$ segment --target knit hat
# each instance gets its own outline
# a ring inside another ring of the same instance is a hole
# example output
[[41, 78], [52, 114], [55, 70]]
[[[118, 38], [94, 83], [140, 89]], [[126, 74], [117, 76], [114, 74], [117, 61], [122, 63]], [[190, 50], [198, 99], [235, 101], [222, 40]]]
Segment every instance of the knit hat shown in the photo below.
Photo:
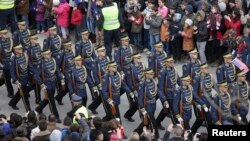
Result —
[[193, 9], [192, 5], [187, 5], [185, 9], [186, 10], [187, 10], [189, 14], [192, 14], [193, 13]]
[[226, 6], [225, 2], [219, 2], [218, 5], [221, 12], [224, 12], [226, 10]]
[[193, 22], [192, 20], [188, 18], [189, 19], [184, 20], [186, 21], [184, 22], [190, 26], [194, 23]]
[[202, 22], [204, 20], [205, 16], [205, 12], [203, 10], [199, 10], [197, 13], [198, 16], [199, 14], [202, 18]]
[[57, 130], [53, 130], [51, 134], [50, 135], [50, 141], [61, 141], [61, 134], [62, 136], [61, 131]]
[[80, 141], [80, 136], [78, 132], [73, 132], [69, 135], [71, 136], [69, 137], [71, 141]]

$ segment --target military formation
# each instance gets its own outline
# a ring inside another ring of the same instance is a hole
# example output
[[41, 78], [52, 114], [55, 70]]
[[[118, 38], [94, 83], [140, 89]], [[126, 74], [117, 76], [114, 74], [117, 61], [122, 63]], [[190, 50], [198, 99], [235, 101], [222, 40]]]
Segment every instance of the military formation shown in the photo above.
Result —
[[[98, 114], [96, 109], [102, 104], [106, 114], [103, 120], [109, 120], [113, 118], [121, 118], [119, 107], [121, 102], [120, 98], [124, 93], [127, 96], [129, 107], [124, 116], [129, 122], [134, 122], [133, 115], [138, 112], [142, 121], [134, 131], [142, 133], [144, 125], [153, 131], [156, 138], [160, 138], [158, 130], [164, 130], [162, 123], [165, 117], [169, 117], [174, 124], [181, 124], [186, 130], [190, 130], [194, 135], [203, 124], [207, 127], [209, 124], [224, 125], [232, 125], [230, 124], [242, 125], [249, 124], [247, 117], [249, 109], [249, 86], [245, 76], [247, 72], [241, 71], [232, 63], [232, 55], [229, 53], [223, 55], [224, 61], [222, 65], [217, 68], [215, 77], [207, 71], [209, 67], [207, 63], [201, 64], [199, 59], [197, 50], [194, 49], [188, 52], [190, 58], [182, 67], [182, 76], [180, 77], [175, 67], [175, 60], [163, 50], [163, 44], [160, 42], [154, 44], [154, 48], [148, 56], [148, 67], [143, 64], [140, 53], [136, 52], [133, 45], [129, 44], [129, 36], [123, 33], [120, 38], [121, 46], [114, 50], [114, 62], [107, 56], [105, 47], [101, 45], [94, 46], [88, 38], [89, 34], [87, 30], [81, 31], [81, 38], [76, 42], [74, 47], [70, 40], [65, 41], [58, 35], [56, 26], [49, 27], [49, 35], [43, 42], [43, 47], [38, 44], [38, 36], [27, 29], [26, 30], [24, 21], [18, 22], [19, 30], [13, 34], [13, 37], [8, 37], [8, 29], [0, 29], [0, 56], [1, 68], [3, 72], [2, 76], [7, 89], [8, 95], [11, 99], [9, 104], [14, 110], [18, 110], [17, 104], [21, 99], [27, 111], [31, 110], [29, 99], [29, 92], [34, 90], [36, 101], [38, 105], [35, 109], [38, 113], [42, 113], [44, 108], [48, 105], [51, 111], [57, 118], [57, 122], [61, 122], [57, 107], [56, 100], [59, 105], [63, 105], [62, 100], [67, 94], [72, 102], [72, 110], [67, 114], [73, 118], [75, 112], [81, 109], [86, 111], [86, 107], [94, 114]], [[190, 122], [192, 115], [196, 117], [195, 123], [191, 127]], [[155, 116], [156, 108], [162, 108], [158, 116]], [[18, 91], [14, 95], [13, 84], [17, 85]], [[156, 107], [158, 98], [163, 106]], [[91, 98], [88, 98], [87, 87], [89, 87]], [[44, 94], [44, 100], [41, 99], [41, 94]], [[214, 82], [216, 78], [218, 83]], [[195, 115], [192, 114], [194, 110]]]

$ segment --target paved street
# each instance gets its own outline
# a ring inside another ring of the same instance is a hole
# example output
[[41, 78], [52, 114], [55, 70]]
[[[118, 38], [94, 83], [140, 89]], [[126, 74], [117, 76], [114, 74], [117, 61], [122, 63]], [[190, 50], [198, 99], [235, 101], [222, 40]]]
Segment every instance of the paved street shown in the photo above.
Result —
[[[10, 115], [10, 113], [15, 112], [20, 113], [18, 114], [24, 115], [25, 111], [25, 109], [21, 100], [20, 99], [19, 103], [16, 105], [21, 109], [17, 111], [13, 111], [11, 107], [8, 106], [8, 102], [11, 100], [7, 96], [7, 92], [5, 86], [1, 86], [3, 87], [0, 87], [0, 114]], [[138, 126], [141, 121], [137, 112], [133, 117], [136, 121], [132, 123], [123, 118], [124, 113], [125, 113], [128, 108], [128, 102], [125, 94], [121, 98], [121, 102], [120, 109], [122, 117], [122, 121], [124, 126], [126, 135], [129, 136], [134, 129]], [[64, 105], [63, 106], [57, 105], [61, 119], [63, 119], [68, 111], [70, 111], [71, 107], [71, 106], [68, 95], [63, 100]], [[35, 103], [35, 98], [33, 90], [30, 94], [30, 101], [32, 110], [34, 110], [37, 105]], [[99, 114], [98, 115], [98, 116], [103, 117], [105, 113], [103, 109], [102, 104], [97, 110]], [[157, 110], [155, 114], [157, 117], [162, 107], [160, 101], [158, 101], [157, 106]], [[171, 122], [170, 119], [166, 118], [162, 124], [165, 128]], [[182, 74], [181, 68], [182, 64], [176, 64], [176, 67], [180, 75]], [[49, 108], [48, 106], [43, 110], [46, 115], [50, 114]], [[42, 46], [42, 42], [45, 37], [44, 35], [40, 35], [39, 37], [39, 41]], [[143, 61], [146, 65], [147, 64], [147, 60], [145, 54], [143, 54]], [[91, 98], [90, 94], [88, 89], [88, 105], [90, 104]], [[210, 71], [214, 76], [215, 68], [210, 68]], [[190, 123], [192, 125], [195, 119], [195, 117], [193, 113], [193, 117]], [[160, 131], [161, 138], [163, 136], [164, 132], [165, 131]], [[206, 131], [204, 127], [203, 127], [198, 131]], [[16, 93], [17, 89], [17, 88], [14, 84], [15, 91]], [[248, 120], [250, 116], [250, 115], [248, 115]], [[90, 111], [90, 115], [92, 114]]]

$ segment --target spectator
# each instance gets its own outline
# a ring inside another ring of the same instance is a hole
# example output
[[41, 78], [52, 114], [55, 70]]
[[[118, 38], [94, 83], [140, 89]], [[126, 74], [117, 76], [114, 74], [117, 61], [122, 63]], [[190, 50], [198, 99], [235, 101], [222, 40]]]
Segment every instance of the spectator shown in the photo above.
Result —
[[82, 13], [80, 9], [79, 10], [80, 6], [77, 6], [73, 8], [73, 10], [71, 18], [71, 24], [75, 26], [75, 37], [76, 41], [79, 41], [81, 37], [80, 34], [81, 30], [82, 18]]
[[58, 25], [61, 31], [62, 35], [62, 36], [64, 40], [68, 40], [67, 39], [69, 35], [68, 27], [69, 25], [69, 15], [70, 7], [66, 0], [60, 0], [60, 5], [58, 7], [54, 7], [53, 6], [52, 11], [55, 12], [57, 19], [56, 17], [57, 25], [57, 27]]
[[161, 23], [160, 36], [161, 42], [163, 43], [164, 49], [166, 53], [170, 55], [171, 54], [171, 50], [169, 42], [171, 38], [170, 33], [170, 29], [169, 31], [170, 25], [170, 19], [168, 18], [164, 18], [163, 21], [162, 25]]
[[96, 45], [102, 45], [103, 43], [103, 30], [100, 30], [98, 29], [98, 25], [100, 25], [100, 19], [101, 9], [103, 6], [103, 0], [96, 0], [96, 5], [97, 5], [94, 14], [95, 12], [95, 19], [96, 25], [97, 25], [95, 29], [96, 39]]
[[24, 116], [28, 119], [21, 125], [26, 129], [27, 133], [26, 135], [28, 135], [25, 137], [29, 138], [32, 130], [33, 129], [37, 127], [37, 116], [35, 112], [33, 111], [29, 111], [29, 112], [25, 114], [28, 116]]
[[37, 31], [38, 35], [40, 33], [44, 33], [45, 31], [45, 17], [44, 19], [45, 13], [45, 8], [43, 4], [43, 0], [36, 0], [36, 11], [35, 9], [36, 13], [36, 19], [37, 27]]
[[162, 20], [161, 20], [158, 10], [157, 6], [156, 8], [155, 6], [152, 10], [152, 14], [148, 17], [146, 17], [146, 22], [149, 26], [150, 25], [149, 31], [150, 43], [151, 51], [155, 50], [154, 49], [154, 46], [153, 45], [158, 42], [160, 41], [160, 28]]
[[139, 135], [137, 132], [133, 132], [130, 137], [129, 141], [139, 141], [140, 136]]
[[69, 129], [72, 123], [72, 119], [70, 117], [66, 116], [64, 119], [63, 124], [64, 127], [61, 129], [62, 136], [61, 140], [63, 141], [65, 139], [69, 136], [69, 131], [70, 133]]
[[186, 18], [187, 19], [191, 19], [193, 22], [195, 20], [195, 16], [192, 5], [186, 5], [185, 8], [185, 15], [182, 17], [181, 22], [182, 27], [186, 26], [185, 25]]
[[[39, 125], [37, 127], [31, 130], [30, 140], [33, 140], [34, 136], [39, 132], [40, 132]], [[44, 120], [46, 121], [47, 119], [46, 115], [42, 113], [39, 115], [39, 121]], [[47, 125], [47, 124], [46, 123], [46, 125]]]
[[48, 116], [48, 124], [47, 128], [52, 134], [53, 130], [60, 130], [60, 126], [59, 128], [56, 123], [56, 119], [57, 119], [55, 115], [51, 114]]
[[50, 141], [61, 141], [61, 131], [56, 129], [54, 130], [53, 130], [49, 137]]
[[29, 141], [27, 137], [26, 139], [26, 132], [27, 132], [25, 128], [21, 126], [20, 125], [17, 129], [17, 137], [13, 139], [15, 140], [12, 141]]
[[183, 47], [182, 49], [186, 52], [187, 52], [193, 49], [194, 48], [193, 37], [193, 30], [194, 32], [193, 25], [193, 21], [190, 19], [186, 19], [185, 24], [183, 31], [179, 31], [179, 35], [180, 33], [183, 38]]
[[91, 131], [92, 135], [92, 136], [91, 140], [94, 141], [106, 141], [104, 140], [104, 136], [102, 132], [103, 131], [97, 130], [93, 131]]
[[184, 138], [182, 137], [183, 133], [184, 133], [182, 128], [178, 126], [174, 126], [173, 129], [170, 134], [170, 138], [166, 141], [184, 141]]
[[45, 12], [44, 16], [47, 27], [47, 28], [53, 25], [53, 20], [52, 22], [53, 18], [52, 9], [53, 4], [53, 0], [44, 0], [43, 3], [43, 4], [45, 7]]
[[10, 138], [14, 138], [17, 137], [17, 131], [16, 133], [17, 127], [21, 126], [19, 125], [22, 125], [23, 121], [23, 117], [15, 113], [12, 113], [10, 116], [10, 121], [9, 121], [11, 128], [11, 133], [8, 135], [12, 137]]
[[158, 6], [159, 4], [158, 10], [160, 14], [161, 19], [163, 20], [168, 14], [168, 9], [165, 5], [164, 1], [162, 0], [158, 0]]
[[15, 4], [16, 4], [16, 9], [17, 19], [20, 20], [21, 20], [21, 19], [25, 21], [27, 30], [29, 27], [29, 20], [28, 16], [29, 12], [29, 0], [17, 0]]
[[47, 121], [45, 120], [40, 120], [38, 124], [40, 131], [34, 135], [34, 139], [31, 141], [48, 141], [50, 136], [50, 133], [47, 129]]
[[207, 141], [208, 139], [208, 134], [206, 133], [196, 133], [193, 138], [193, 141]]
[[240, 16], [241, 18], [240, 11], [238, 9], [234, 9], [232, 13], [232, 16], [230, 17], [227, 15], [224, 16], [225, 20], [225, 25], [228, 30], [232, 29], [236, 30], [237, 34], [237, 36], [240, 36], [241, 34], [241, 25]]
[[103, 121], [100, 119], [102, 118], [96, 117], [93, 119], [92, 118], [93, 128], [95, 128], [91, 130], [90, 138], [94, 140], [94, 136], [95, 137], [97, 136], [93, 133], [100, 131], [101, 131], [104, 137], [104, 141], [107, 141], [109, 137], [108, 132], [108, 130], [107, 129], [103, 127]]
[[3, 129], [3, 133], [4, 135], [8, 135], [10, 132], [10, 125], [7, 121], [7, 119], [5, 115], [1, 114], [0, 117], [0, 128]]

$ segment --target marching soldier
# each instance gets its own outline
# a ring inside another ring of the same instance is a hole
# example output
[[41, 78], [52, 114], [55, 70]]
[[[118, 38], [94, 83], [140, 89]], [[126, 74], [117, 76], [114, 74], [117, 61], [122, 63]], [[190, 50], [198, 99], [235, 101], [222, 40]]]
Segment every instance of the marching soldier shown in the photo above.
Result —
[[[193, 81], [193, 88], [197, 93], [198, 91], [198, 95], [203, 102], [205, 103], [209, 110], [213, 100], [212, 95], [212, 91], [215, 87], [215, 82], [213, 76], [208, 71], [208, 64], [206, 63], [204, 63], [200, 65], [200, 69], [201, 73], [199, 77], [198, 75]], [[210, 125], [211, 123], [211, 116], [209, 111], [203, 111], [205, 110], [201, 109], [201, 106], [197, 106], [197, 108], [195, 112], [197, 112], [198, 116], [197, 116], [196, 120], [191, 129], [191, 133], [194, 135], [200, 127], [201, 126], [204, 121], [207, 127], [209, 123]]]
[[162, 61], [163, 63], [164, 58], [168, 57], [167, 56], [167, 53], [165, 52], [163, 48], [163, 44], [161, 42], [157, 42], [159, 43], [154, 44], [155, 49], [153, 51], [149, 56], [148, 59], [149, 68], [153, 69], [155, 73], [155, 77], [158, 77], [158, 75], [161, 69], [164, 67]]
[[[100, 93], [101, 92], [102, 86], [102, 81], [103, 77], [108, 70], [107, 69], [107, 63], [111, 62], [110, 61], [109, 57], [106, 54], [106, 50], [104, 46], [100, 45], [96, 47], [97, 59], [96, 57], [95, 62], [93, 68], [93, 76], [95, 83], [96, 87], [97, 85]], [[97, 114], [96, 108], [104, 101], [101, 94], [99, 94], [98, 98], [91, 103], [88, 107], [88, 109], [92, 111], [93, 114]], [[105, 112], [107, 112], [105, 106], [104, 108]]]
[[[35, 34], [29, 36], [30, 43], [30, 47], [28, 47], [27, 53], [30, 61], [34, 68], [34, 69], [39, 70], [41, 69], [41, 64], [42, 58], [41, 51], [41, 47], [38, 42], [38, 36]], [[41, 100], [40, 89], [39, 85], [36, 81], [35, 83], [35, 80], [33, 75], [30, 81], [32, 82], [30, 82], [31, 84], [29, 90], [33, 90], [34, 88], [36, 99], [36, 104], [39, 104]]]
[[[131, 63], [132, 59], [131, 57], [133, 54], [133, 49], [131, 45], [129, 43], [129, 38], [127, 34], [123, 34], [120, 39], [121, 39], [121, 47], [115, 50], [114, 53], [114, 59], [117, 64], [117, 70], [122, 74], [120, 75], [124, 75], [124, 82], [132, 91], [132, 83], [130, 71], [131, 67]], [[129, 95], [127, 92], [127, 96], [128, 100], [130, 106], [124, 117], [130, 121], [133, 122], [132, 116], [134, 115], [137, 110], [137, 109], [133, 107], [138, 107], [135, 105], [137, 105], [134, 99], [134, 95]], [[122, 95], [125, 92], [121, 92]]]
[[127, 92], [127, 93], [131, 93], [131, 91], [122, 79], [123, 79], [121, 75], [117, 70], [117, 65], [115, 61], [112, 61], [107, 64], [108, 66], [108, 72], [103, 76], [102, 87], [102, 94], [104, 101], [105, 99], [104, 105], [105, 103], [105, 108], [107, 108], [108, 113], [106, 113], [106, 116], [102, 119], [107, 120], [109, 120], [113, 118], [113, 117], [121, 119], [120, 116], [119, 106], [120, 102], [120, 90], [123, 90]]
[[61, 123], [55, 101], [54, 97], [55, 93], [55, 89], [57, 84], [57, 80], [56, 77], [59, 78], [60, 78], [61, 83], [65, 83], [62, 75], [59, 70], [55, 60], [51, 55], [52, 54], [50, 50], [43, 50], [42, 54], [43, 58], [41, 64], [41, 69], [39, 70], [39, 74], [40, 74], [42, 79], [41, 83], [43, 84], [42, 88], [42, 92], [44, 92], [45, 96], [44, 100], [43, 100], [35, 110], [39, 113], [42, 113], [43, 110], [46, 106], [48, 104], [51, 111], [56, 117], [57, 119], [57, 123]]
[[83, 63], [87, 70], [87, 73], [90, 78], [88, 79], [91, 80], [87, 82], [88, 85], [91, 92], [93, 102], [98, 96], [98, 90], [96, 85], [95, 87], [94, 81], [92, 76], [92, 72], [93, 68], [92, 67], [94, 63], [95, 57], [96, 59], [96, 54], [95, 54], [93, 45], [91, 41], [89, 39], [89, 34], [88, 30], [83, 30], [81, 33], [81, 38], [80, 40], [76, 42], [75, 49], [75, 54], [76, 56], [81, 55], [82, 59], [83, 59]]
[[13, 81], [18, 87], [18, 91], [14, 96], [9, 103], [9, 107], [10, 105], [14, 110], [18, 110], [19, 108], [16, 106], [20, 99], [22, 98], [26, 111], [27, 111], [31, 110], [30, 105], [28, 98], [29, 95], [27, 90], [28, 88], [27, 86], [29, 82], [29, 75], [32, 74], [33, 74], [35, 79], [37, 82], [41, 82], [40, 79], [39, 75], [37, 74], [37, 70], [34, 69], [33, 66], [29, 60], [28, 56], [27, 54], [23, 52], [22, 46], [20, 44], [14, 47], [13, 46], [15, 56], [12, 58], [10, 66], [11, 66], [11, 70], [10, 68], [11, 73], [11, 77]]
[[173, 123], [176, 123], [177, 120], [175, 118], [173, 114], [173, 102], [174, 94], [176, 90], [176, 86], [178, 83], [179, 87], [181, 85], [181, 81], [177, 71], [175, 67], [174, 66], [174, 61], [173, 57], [169, 56], [163, 60], [163, 61], [165, 67], [161, 69], [159, 74], [158, 77], [159, 80], [158, 85], [159, 88], [163, 93], [167, 99], [168, 103], [169, 103], [170, 107], [167, 111], [163, 108], [158, 116], [156, 120], [158, 127], [160, 130], [164, 130], [164, 128], [161, 124], [161, 123], [164, 119], [166, 116], [170, 116]]
[[[74, 53], [72, 49], [72, 42], [70, 41], [65, 41], [63, 44], [63, 48], [65, 48], [61, 51], [63, 52], [62, 55], [62, 59], [59, 65], [59, 69], [61, 70], [60, 72], [65, 76], [65, 80], [66, 84], [68, 84], [72, 81], [70, 81], [70, 77], [66, 77], [68, 76], [67, 74], [71, 73], [71, 71], [73, 67], [74, 63], [73, 59], [74, 57]], [[58, 93], [58, 94], [55, 98], [57, 101], [59, 105], [63, 105], [62, 100], [64, 96], [68, 93], [68, 88], [67, 86], [69, 85], [63, 86], [59, 84], [61, 83], [58, 83], [58, 85], [61, 89], [60, 93]], [[71, 98], [71, 94], [73, 93], [70, 93], [69, 98]]]
[[191, 84], [191, 79], [189, 75], [185, 76], [181, 76], [182, 84], [177, 91], [173, 99], [173, 111], [179, 123], [183, 126], [185, 130], [189, 130], [190, 129], [190, 125], [189, 122], [192, 116], [192, 103], [193, 101], [199, 105], [207, 112], [208, 110], [207, 106], [204, 103], [198, 96], [196, 92], [194, 90]]
[[74, 64], [71, 70], [72, 71], [66, 74], [70, 75], [65, 77], [70, 79], [68, 81], [67, 83], [70, 95], [77, 95], [81, 97], [82, 101], [81, 105], [85, 106], [86, 108], [87, 102], [87, 94], [86, 87], [85, 85], [87, 80], [89, 76], [87, 75], [87, 71], [84, 65], [82, 65], [82, 58], [79, 54], [78, 56], [74, 57]]
[[30, 45], [30, 41], [29, 37], [31, 34], [30, 30], [26, 28], [26, 24], [24, 20], [21, 20], [17, 22], [18, 28], [20, 30], [15, 31], [13, 36], [14, 38], [15, 45], [17, 44], [21, 44], [23, 47], [24, 52], [27, 53], [28, 49]]
[[229, 91], [232, 92], [233, 92], [233, 87], [235, 86], [236, 78], [236, 68], [234, 64], [232, 64], [232, 57], [231, 53], [228, 53], [223, 55], [224, 61], [224, 63], [220, 66], [217, 68], [216, 73], [217, 78], [217, 82], [221, 82], [225, 80], [226, 80], [226, 81], [229, 86]]
[[13, 41], [12, 38], [8, 37], [8, 30], [4, 28], [5, 29], [0, 29], [0, 64], [2, 65], [3, 71], [4, 80], [7, 88], [8, 96], [8, 97], [12, 98], [14, 94], [14, 92], [13, 87], [11, 83], [10, 66], [11, 57], [13, 45]]
[[211, 113], [212, 121], [213, 121], [215, 125], [232, 125], [233, 123], [233, 115], [236, 115], [236, 119], [241, 122], [241, 118], [237, 111], [235, 103], [235, 97], [234, 93], [230, 93], [228, 90], [228, 85], [226, 81], [223, 81], [218, 83], [218, 95], [215, 95], [217, 96], [212, 99], [214, 99], [214, 103], [211, 108]]
[[190, 61], [189, 61], [183, 65], [182, 70], [183, 68], [183, 76], [190, 75], [191, 79], [193, 79], [198, 75], [199, 77], [200, 73], [200, 67], [201, 63], [199, 59], [198, 58], [198, 53], [196, 49], [194, 49], [188, 52], [188, 53], [190, 57]]
[[247, 117], [248, 112], [249, 108], [249, 102], [248, 100], [250, 99], [249, 86], [247, 81], [246, 80], [246, 72], [242, 71], [237, 74], [237, 82], [234, 90], [237, 92], [235, 92], [236, 96], [236, 107], [239, 111], [239, 115], [241, 116], [243, 124], [246, 125], [248, 124]]
[[140, 82], [138, 90], [138, 101], [139, 107], [143, 115], [143, 121], [138, 127], [138, 128], [134, 130], [140, 134], [141, 133], [144, 126], [149, 126], [149, 122], [151, 125], [151, 130], [152, 130], [154, 134], [156, 139], [160, 138], [159, 137], [158, 127], [156, 123], [156, 121], [154, 115], [156, 108], [156, 100], [158, 96], [162, 102], [163, 104], [164, 102], [164, 107], [169, 108], [169, 105], [165, 97], [160, 89], [158, 89], [156, 80], [154, 78], [154, 73], [152, 69], [149, 68], [145, 70], [145, 80]]

